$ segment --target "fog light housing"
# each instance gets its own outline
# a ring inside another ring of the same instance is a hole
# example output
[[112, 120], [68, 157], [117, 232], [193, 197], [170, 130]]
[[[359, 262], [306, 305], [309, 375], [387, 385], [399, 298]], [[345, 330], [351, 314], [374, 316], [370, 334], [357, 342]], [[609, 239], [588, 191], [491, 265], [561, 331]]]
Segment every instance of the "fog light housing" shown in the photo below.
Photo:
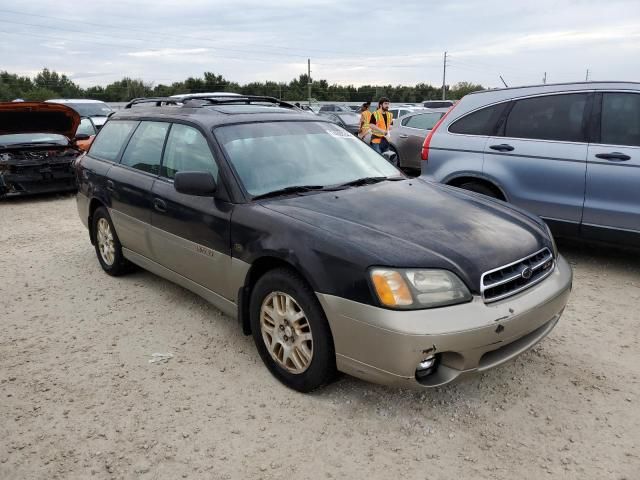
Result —
[[428, 376], [433, 374], [437, 370], [439, 355], [430, 355], [426, 357], [418, 363], [415, 374], [416, 378], [418, 381], [427, 377]]

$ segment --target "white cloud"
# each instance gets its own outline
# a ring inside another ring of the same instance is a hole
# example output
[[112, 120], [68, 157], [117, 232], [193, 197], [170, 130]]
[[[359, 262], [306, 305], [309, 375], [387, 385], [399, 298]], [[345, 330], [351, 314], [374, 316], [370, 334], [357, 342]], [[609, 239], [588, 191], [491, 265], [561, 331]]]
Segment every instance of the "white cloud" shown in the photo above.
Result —
[[210, 50], [203, 48], [193, 48], [189, 49], [169, 48], [163, 48], [165, 49], [151, 50], [147, 50], [143, 51], [133, 52], [126, 53], [127, 56], [134, 57], [167, 57], [189, 55], [194, 55], [206, 53]]

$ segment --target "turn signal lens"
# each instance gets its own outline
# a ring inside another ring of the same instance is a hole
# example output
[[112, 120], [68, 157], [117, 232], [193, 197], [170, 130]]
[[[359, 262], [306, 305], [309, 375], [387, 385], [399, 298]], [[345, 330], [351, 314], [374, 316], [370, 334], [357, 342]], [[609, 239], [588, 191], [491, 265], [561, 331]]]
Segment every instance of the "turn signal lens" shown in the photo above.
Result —
[[402, 276], [399, 272], [390, 270], [376, 269], [371, 272], [372, 279], [379, 299], [383, 305], [392, 307], [405, 306], [413, 305], [413, 299], [410, 290]]

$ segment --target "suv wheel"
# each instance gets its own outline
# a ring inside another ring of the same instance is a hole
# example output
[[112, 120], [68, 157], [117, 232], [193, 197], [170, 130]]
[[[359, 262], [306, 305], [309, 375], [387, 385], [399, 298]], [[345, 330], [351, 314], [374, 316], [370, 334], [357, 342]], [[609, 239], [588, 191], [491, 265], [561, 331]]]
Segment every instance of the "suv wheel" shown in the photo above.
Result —
[[124, 274], [129, 270], [131, 265], [124, 257], [122, 252], [122, 248], [108, 213], [104, 207], [98, 207], [93, 215], [92, 230], [96, 254], [103, 270], [110, 275], [117, 276]]
[[391, 163], [396, 167], [400, 169], [402, 169], [400, 158], [399, 154], [397, 150], [394, 146], [390, 146], [389, 149], [395, 156], [390, 159], [390, 163]]
[[467, 182], [460, 185], [459, 184], [459, 188], [465, 189], [471, 191], [485, 195], [492, 198], [498, 199], [502, 199], [501, 195], [494, 189], [484, 184], [477, 182]]
[[322, 386], [331, 381], [335, 374], [335, 354], [331, 332], [323, 311], [311, 288], [295, 273], [286, 269], [277, 269], [267, 273], [258, 280], [251, 294], [250, 307], [250, 321], [255, 344], [263, 361], [272, 374], [285, 385], [300, 392], [309, 392]]

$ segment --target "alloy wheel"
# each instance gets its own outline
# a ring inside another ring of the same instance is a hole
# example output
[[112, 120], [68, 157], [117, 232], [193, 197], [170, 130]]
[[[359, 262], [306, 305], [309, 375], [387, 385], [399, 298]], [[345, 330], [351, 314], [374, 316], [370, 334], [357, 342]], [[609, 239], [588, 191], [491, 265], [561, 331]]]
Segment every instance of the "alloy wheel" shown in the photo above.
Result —
[[291, 295], [281, 292], [272, 292], [263, 301], [260, 312], [260, 325], [263, 340], [271, 356], [281, 367], [294, 374], [303, 373], [309, 366], [313, 357], [313, 339], [310, 325], [305, 313], [298, 303]]

